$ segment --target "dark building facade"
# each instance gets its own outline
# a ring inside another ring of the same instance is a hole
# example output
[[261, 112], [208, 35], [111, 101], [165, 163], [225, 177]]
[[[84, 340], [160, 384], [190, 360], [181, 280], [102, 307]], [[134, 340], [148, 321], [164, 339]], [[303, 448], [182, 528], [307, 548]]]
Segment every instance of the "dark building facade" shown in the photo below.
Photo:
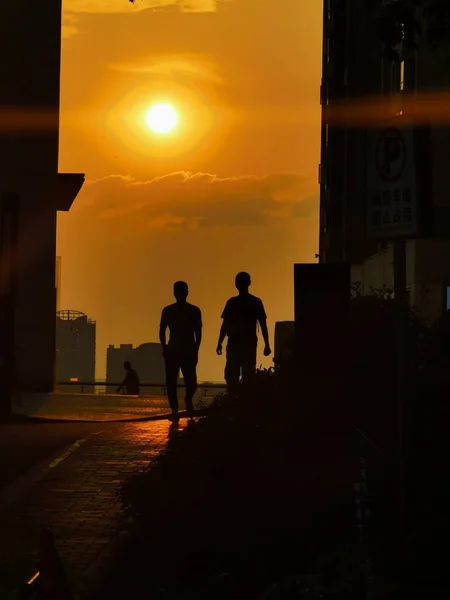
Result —
[[56, 216], [58, 210], [68, 211], [82, 185], [84, 175], [58, 173], [60, 85], [61, 17], [61, 0], [54, 0], [40, 4], [32, 0], [0, 3], [0, 46], [2, 58], [0, 69], [0, 109], [4, 123], [11, 123], [12, 127], [3, 127], [0, 136], [0, 370], [1, 403], [7, 404], [9, 392], [3, 388], [5, 381], [15, 389], [24, 392], [49, 392], [53, 391], [54, 375], [56, 294], [55, 289]]
[[[56, 318], [56, 376], [62, 390], [74, 392], [83, 391], [76, 385], [66, 386], [62, 384], [77, 381], [81, 383], [95, 383], [96, 349], [96, 322], [88, 318], [85, 314], [78, 311], [66, 310], [68, 311], [58, 311]], [[94, 392], [94, 385], [84, 387], [83, 392]]]
[[[107, 350], [107, 365], [106, 369], [107, 393], [115, 393], [117, 386], [124, 378], [125, 373], [123, 365], [125, 361], [129, 361], [138, 374], [140, 379], [141, 383], [162, 384], [165, 380], [165, 369], [161, 344], [148, 342], [135, 347], [131, 344], [121, 344], [118, 348], [111, 344]], [[161, 394], [162, 389], [152, 388], [147, 389], [143, 388], [140, 394], [150, 394], [157, 393]]]
[[381, 46], [377, 39], [373, 24], [378, 0], [367, 1], [355, 0], [324, 0], [323, 51], [321, 93], [322, 117], [321, 163], [319, 167], [320, 200], [319, 262], [358, 262], [377, 251], [377, 243], [367, 240], [365, 228], [366, 219], [365, 206], [365, 178], [366, 162], [365, 145], [366, 131], [363, 124], [358, 122], [357, 115], [362, 114], [366, 100], [381, 93], [382, 89]]
[[285, 361], [289, 361], [295, 350], [295, 321], [283, 321], [275, 323], [274, 338], [274, 365], [281, 365]]
[[61, 286], [61, 278], [62, 260], [60, 256], [56, 256], [56, 264], [55, 279], [56, 301], [56, 311], [58, 312], [60, 309]]
[[[404, 57], [400, 46], [400, 61], [393, 62], [385, 59], [377, 28], [377, 22], [383, 2], [379, 0], [324, 0], [323, 29], [323, 61], [321, 91], [322, 117], [321, 163], [319, 168], [320, 206], [319, 262], [327, 263], [350, 263], [352, 267], [352, 281], [363, 294], [375, 289], [393, 289], [393, 245], [390, 239], [371, 239], [368, 230], [368, 196], [371, 192], [367, 174], [373, 166], [373, 149], [369, 142], [370, 132], [384, 122], [397, 120], [400, 130], [403, 122], [415, 132], [409, 154], [416, 157], [413, 167], [415, 173], [414, 192], [429, 205], [432, 224], [424, 237], [408, 238], [406, 244], [407, 282], [411, 304], [419, 308], [426, 319], [434, 320], [447, 308], [447, 294], [450, 284], [450, 197], [448, 193], [448, 167], [446, 163], [450, 148], [450, 129], [433, 117], [431, 106], [429, 122], [418, 121], [410, 100], [414, 94], [420, 103], [428, 96], [450, 89], [450, 76], [448, 70], [448, 48], [444, 47], [433, 52], [423, 42], [414, 55]], [[417, 135], [418, 129], [427, 131], [427, 135]], [[426, 161], [418, 160], [417, 156], [427, 157]]]

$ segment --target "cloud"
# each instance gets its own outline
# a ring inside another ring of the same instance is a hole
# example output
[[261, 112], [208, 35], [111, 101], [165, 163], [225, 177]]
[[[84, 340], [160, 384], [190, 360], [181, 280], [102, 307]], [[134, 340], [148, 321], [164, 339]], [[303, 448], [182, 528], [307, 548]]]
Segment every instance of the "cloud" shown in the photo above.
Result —
[[62, 35], [63, 39], [67, 39], [73, 37], [79, 33], [77, 25], [78, 21], [78, 17], [74, 14], [69, 12], [63, 12], [62, 29]]
[[218, 0], [134, 0], [134, 3], [129, 0], [64, 0], [63, 5], [63, 14], [62, 35], [64, 39], [72, 38], [80, 32], [77, 26], [78, 18], [84, 14], [131, 14], [138, 12], [149, 10], [172, 10], [177, 9], [182, 12], [191, 13], [191, 12], [204, 13], [215, 12], [217, 9]]
[[294, 218], [308, 218], [318, 210], [317, 186], [314, 177], [280, 173], [259, 177], [248, 176], [221, 178], [209, 173], [193, 173], [181, 171], [145, 181], [139, 181], [129, 176], [114, 175], [86, 183], [74, 207], [75, 212], [105, 221], [133, 224], [133, 228], [177, 230], [204, 227], [225, 227], [262, 225]]
[[202, 79], [206, 79], [218, 84], [222, 83], [223, 81], [218, 72], [218, 67], [210, 57], [203, 55], [186, 55], [163, 55], [155, 57], [141, 58], [134, 60], [117, 63], [110, 66], [111, 69], [116, 71], [139, 74], [152, 75], [163, 77], [174, 77], [187, 76], [191, 78]]
[[128, 0], [64, 0], [64, 11], [68, 13], [95, 13], [99, 14], [110, 13], [129, 13], [152, 9], [163, 9], [171, 7], [175, 7], [184, 12], [214, 12], [217, 7], [217, 0], [135, 0], [133, 3]]

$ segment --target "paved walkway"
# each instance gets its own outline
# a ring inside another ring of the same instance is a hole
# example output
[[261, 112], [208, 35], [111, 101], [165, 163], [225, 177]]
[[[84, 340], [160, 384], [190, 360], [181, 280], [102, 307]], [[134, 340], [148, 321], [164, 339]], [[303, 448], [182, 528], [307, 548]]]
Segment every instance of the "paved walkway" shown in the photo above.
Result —
[[[167, 397], [158, 396], [131, 397], [120, 395], [54, 393], [52, 394], [23, 394], [17, 397], [12, 405], [14, 414], [43, 419], [52, 419], [70, 421], [128, 421], [134, 419], [143, 419], [163, 415], [169, 412]], [[196, 398], [193, 403], [198, 407], [209, 403], [212, 398]], [[180, 408], [184, 410], [184, 403], [180, 394]]]
[[[103, 430], [84, 439], [78, 440], [50, 462], [39, 481], [35, 481], [31, 489], [24, 488], [22, 495], [17, 499], [12, 492], [3, 490], [0, 499], [0, 599], [8, 600], [16, 587], [36, 570], [39, 536], [43, 527], [51, 527], [67, 576], [76, 596], [85, 588], [88, 570], [100, 553], [113, 539], [117, 532], [117, 518], [120, 508], [117, 492], [125, 478], [134, 470], [145, 467], [164, 447], [168, 439], [169, 425], [167, 421], [153, 421], [143, 423], [111, 424], [103, 425]], [[182, 419], [180, 429], [186, 426], [186, 421]]]

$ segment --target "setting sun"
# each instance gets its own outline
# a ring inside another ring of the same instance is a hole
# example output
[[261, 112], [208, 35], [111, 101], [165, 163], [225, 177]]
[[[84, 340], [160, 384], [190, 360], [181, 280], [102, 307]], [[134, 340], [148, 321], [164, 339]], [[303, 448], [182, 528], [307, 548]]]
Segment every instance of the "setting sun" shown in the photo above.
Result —
[[151, 107], [146, 114], [146, 121], [147, 125], [154, 133], [163, 134], [167, 134], [174, 130], [178, 122], [178, 116], [173, 106], [166, 104], [158, 104]]

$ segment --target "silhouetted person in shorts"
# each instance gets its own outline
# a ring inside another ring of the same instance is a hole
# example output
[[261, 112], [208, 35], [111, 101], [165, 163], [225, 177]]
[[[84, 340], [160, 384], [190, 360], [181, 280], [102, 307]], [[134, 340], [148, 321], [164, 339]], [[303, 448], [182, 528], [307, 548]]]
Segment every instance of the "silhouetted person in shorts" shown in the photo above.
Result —
[[140, 382], [139, 377], [135, 369], [133, 369], [129, 361], [124, 361], [124, 368], [126, 372], [125, 378], [121, 384], [117, 389], [117, 393], [120, 393], [122, 389], [125, 389], [125, 393], [128, 395], [140, 395]]
[[261, 299], [249, 293], [249, 288], [251, 284], [250, 274], [242, 272], [235, 277], [235, 285], [240, 295], [228, 299], [222, 314], [223, 321], [216, 350], [218, 355], [222, 355], [222, 346], [224, 339], [228, 337], [226, 353], [225, 379], [227, 383], [230, 395], [234, 396], [238, 393], [240, 377], [242, 376], [242, 382], [247, 385], [252, 382], [256, 372], [257, 350], [257, 323], [259, 323], [265, 344], [264, 355], [268, 357], [271, 353], [267, 325], [267, 317]]
[[[179, 281], [174, 284], [173, 290], [176, 302], [164, 308], [161, 315], [159, 336], [165, 361], [167, 394], [172, 413], [169, 419], [174, 422], [179, 420], [178, 411], [177, 382], [180, 369], [183, 375], [186, 388], [185, 400], [186, 412], [189, 418], [193, 416], [193, 397], [197, 388], [197, 376], [196, 369], [198, 361], [198, 354], [202, 337], [202, 317], [200, 308], [187, 302], [189, 292], [187, 283]], [[169, 327], [170, 334], [169, 343], [166, 342], [166, 331]]]

